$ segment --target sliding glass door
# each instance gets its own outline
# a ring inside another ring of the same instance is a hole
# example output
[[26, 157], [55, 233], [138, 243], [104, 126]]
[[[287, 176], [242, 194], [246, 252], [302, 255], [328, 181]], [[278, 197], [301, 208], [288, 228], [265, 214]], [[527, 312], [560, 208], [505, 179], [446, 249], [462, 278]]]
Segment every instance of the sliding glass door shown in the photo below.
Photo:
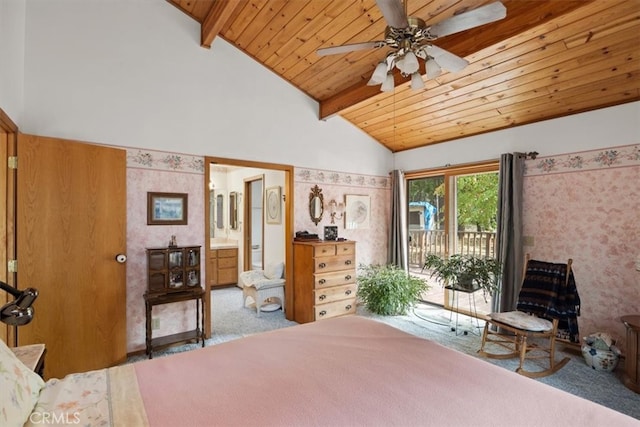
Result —
[[[498, 164], [493, 162], [488, 164], [446, 169], [412, 174], [407, 174], [408, 228], [409, 262], [411, 274], [419, 275], [428, 279], [432, 288], [421, 297], [424, 301], [450, 308], [457, 308], [460, 312], [481, 314], [490, 312], [490, 296], [477, 292], [468, 299], [466, 295], [453, 306], [451, 293], [443, 289], [442, 285], [429, 277], [429, 271], [423, 268], [425, 257], [433, 253], [444, 258], [454, 254], [472, 255], [480, 257], [494, 257], [496, 224], [498, 185]], [[475, 309], [470, 309], [475, 303]]]

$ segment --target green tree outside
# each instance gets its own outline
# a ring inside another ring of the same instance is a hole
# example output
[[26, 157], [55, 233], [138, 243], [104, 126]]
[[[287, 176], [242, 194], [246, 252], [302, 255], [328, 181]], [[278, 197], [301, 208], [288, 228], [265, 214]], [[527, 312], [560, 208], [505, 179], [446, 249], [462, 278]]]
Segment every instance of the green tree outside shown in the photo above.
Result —
[[[467, 230], [473, 227], [477, 231], [496, 231], [496, 216], [498, 192], [498, 172], [457, 176], [457, 218], [459, 229]], [[438, 229], [443, 229], [444, 219], [444, 193], [445, 189], [443, 177], [437, 177], [413, 180], [409, 182], [409, 202], [426, 201], [437, 207], [437, 221]]]

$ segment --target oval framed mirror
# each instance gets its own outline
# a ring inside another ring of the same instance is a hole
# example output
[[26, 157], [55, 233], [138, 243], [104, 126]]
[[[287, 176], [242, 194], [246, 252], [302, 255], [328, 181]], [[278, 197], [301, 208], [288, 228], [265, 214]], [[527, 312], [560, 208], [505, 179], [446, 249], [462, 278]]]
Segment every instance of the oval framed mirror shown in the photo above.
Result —
[[324, 210], [323, 197], [322, 191], [316, 184], [311, 190], [309, 197], [309, 210], [311, 219], [314, 223], [316, 225], [321, 221]]

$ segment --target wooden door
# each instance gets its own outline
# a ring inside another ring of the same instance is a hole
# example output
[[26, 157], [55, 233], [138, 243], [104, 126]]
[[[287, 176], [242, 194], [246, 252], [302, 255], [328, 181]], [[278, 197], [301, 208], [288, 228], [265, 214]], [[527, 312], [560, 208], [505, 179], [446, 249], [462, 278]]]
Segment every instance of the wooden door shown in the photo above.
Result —
[[[8, 167], [8, 158], [16, 154], [16, 136], [18, 132], [18, 127], [4, 111], [0, 108], [0, 198], [5, 201], [4, 209], [0, 210], [0, 235], [2, 239], [0, 246], [0, 280], [12, 286], [16, 286], [15, 274], [8, 271], [7, 261], [15, 259], [15, 183], [16, 176], [15, 169]], [[11, 346], [15, 346], [15, 328], [4, 324], [0, 324], [0, 338]], [[13, 298], [9, 293], [0, 292], [0, 307]]]
[[65, 140], [20, 134], [18, 139], [17, 234], [18, 282], [21, 288], [31, 286], [39, 289], [39, 296], [34, 305], [35, 314], [32, 322], [18, 329], [18, 344], [45, 343], [47, 349], [45, 378], [62, 377], [70, 373], [102, 368], [123, 362], [126, 358], [126, 265], [115, 262], [116, 254], [126, 253], [126, 152], [122, 150]]

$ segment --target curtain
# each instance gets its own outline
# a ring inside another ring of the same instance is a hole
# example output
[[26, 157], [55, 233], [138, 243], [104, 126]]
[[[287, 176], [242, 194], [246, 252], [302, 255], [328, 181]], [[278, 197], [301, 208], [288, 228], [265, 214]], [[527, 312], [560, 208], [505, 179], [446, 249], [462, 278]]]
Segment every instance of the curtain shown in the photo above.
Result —
[[524, 161], [526, 157], [525, 153], [501, 154], [499, 170], [499, 187], [496, 244], [496, 257], [502, 268], [502, 275], [501, 292], [492, 300], [493, 310], [497, 312], [511, 311], [516, 309], [518, 294], [522, 281], [524, 259], [522, 243], [522, 204]]
[[389, 235], [388, 263], [396, 265], [408, 272], [408, 253], [407, 230], [407, 216], [406, 189], [404, 173], [399, 170], [393, 170], [391, 178], [391, 223]]

